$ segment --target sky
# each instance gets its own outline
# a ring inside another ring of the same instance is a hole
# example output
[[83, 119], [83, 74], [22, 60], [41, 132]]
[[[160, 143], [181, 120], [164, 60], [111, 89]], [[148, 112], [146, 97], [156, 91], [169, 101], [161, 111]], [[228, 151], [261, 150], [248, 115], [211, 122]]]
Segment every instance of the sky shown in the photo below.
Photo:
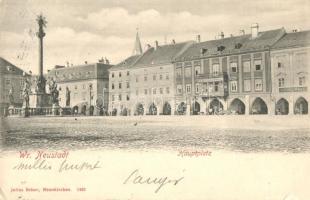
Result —
[[284, 27], [288, 33], [294, 29], [305, 30], [310, 30], [310, 4], [310, 0], [78, 0], [0, 0], [0, 56], [26, 71], [31, 70], [34, 74], [38, 73], [38, 38], [34, 35], [38, 28], [36, 22], [36, 16], [41, 13], [45, 16], [48, 22], [45, 30], [46, 34], [44, 41], [44, 72], [56, 65], [64, 65], [68, 62], [74, 65], [83, 64], [86, 60], [89, 64], [96, 62], [102, 57], [107, 57], [112, 64], [116, 64], [132, 54], [136, 32], [138, 30], [143, 48], [148, 44], [154, 46], [155, 40], [159, 41], [159, 45], [169, 43], [174, 39], [179, 42], [194, 40], [199, 33], [202, 41], [214, 39], [222, 30], [226, 36], [237, 35], [242, 28], [246, 33], [250, 33], [251, 23], [258, 23], [261, 31]]

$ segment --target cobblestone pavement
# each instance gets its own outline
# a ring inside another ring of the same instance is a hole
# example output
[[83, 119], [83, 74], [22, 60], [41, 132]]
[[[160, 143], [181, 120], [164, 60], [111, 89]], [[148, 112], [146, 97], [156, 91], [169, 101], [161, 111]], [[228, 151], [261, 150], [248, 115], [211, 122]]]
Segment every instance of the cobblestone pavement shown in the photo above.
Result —
[[288, 123], [287, 118], [279, 119], [272, 121], [273, 118], [260, 117], [243, 117], [237, 116], [229, 118], [225, 116], [219, 116], [216, 118], [200, 117], [186, 117], [182, 118], [178, 117], [160, 117], [156, 118], [148, 117], [143, 118], [133, 117], [41, 117], [25, 118], [1, 118], [1, 137], [0, 144], [2, 150], [39, 149], [137, 149], [145, 150], [152, 149], [182, 149], [186, 148], [205, 149], [219, 149], [231, 151], [252, 152], [310, 152], [310, 129], [308, 125], [309, 118], [297, 118], [291, 119], [299, 122], [299, 125], [293, 126], [286, 126]]

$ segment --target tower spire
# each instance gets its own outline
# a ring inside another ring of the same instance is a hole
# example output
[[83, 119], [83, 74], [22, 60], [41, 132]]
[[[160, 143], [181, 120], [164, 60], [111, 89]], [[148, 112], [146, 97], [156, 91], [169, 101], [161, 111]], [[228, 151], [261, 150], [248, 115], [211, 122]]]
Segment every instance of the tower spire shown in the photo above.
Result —
[[136, 55], [141, 55], [142, 53], [142, 49], [140, 40], [138, 32], [138, 28], [135, 30], [137, 30], [135, 43], [134, 46], [133, 53], [131, 54]]

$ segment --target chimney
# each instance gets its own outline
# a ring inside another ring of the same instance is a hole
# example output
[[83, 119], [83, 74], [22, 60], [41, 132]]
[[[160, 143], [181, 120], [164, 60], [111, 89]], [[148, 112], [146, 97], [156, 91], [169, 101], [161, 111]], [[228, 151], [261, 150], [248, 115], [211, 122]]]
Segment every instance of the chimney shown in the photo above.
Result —
[[150, 43], [149, 45], [148, 43], [145, 47], [145, 51], [149, 50], [151, 47]]
[[200, 43], [201, 41], [201, 36], [199, 35], [197, 35], [196, 38], [197, 43]]
[[172, 39], [172, 44], [175, 44], [176, 43], [174, 39]]
[[158, 49], [159, 45], [157, 39], [155, 42], [155, 47], [154, 47], [156, 51]]
[[251, 34], [252, 38], [256, 38], [258, 35], [258, 31], [259, 27], [258, 23], [255, 23], [251, 25]]
[[243, 29], [239, 31], [240, 35], [245, 35], [245, 29], [244, 31]]
[[224, 37], [224, 33], [222, 31], [219, 35], [219, 39], [223, 39]]

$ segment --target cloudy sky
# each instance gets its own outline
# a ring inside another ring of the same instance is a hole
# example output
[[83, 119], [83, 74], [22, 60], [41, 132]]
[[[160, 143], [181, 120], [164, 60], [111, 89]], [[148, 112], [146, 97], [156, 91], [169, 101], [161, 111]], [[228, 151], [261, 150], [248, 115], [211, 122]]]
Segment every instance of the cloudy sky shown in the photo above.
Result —
[[38, 72], [38, 41], [34, 34], [37, 30], [35, 17], [42, 12], [47, 19], [46, 37], [44, 39], [44, 65], [45, 71], [56, 65], [64, 65], [67, 61], [75, 65], [84, 63], [84, 61], [95, 62], [102, 57], [107, 57], [114, 65], [132, 54], [136, 30], [138, 26], [142, 45], [153, 44], [156, 39], [161, 44], [170, 43], [173, 38], [178, 42], [195, 39], [196, 34], [200, 34], [203, 41], [213, 39], [222, 30], [226, 36], [239, 34], [239, 30], [244, 29], [248, 34], [250, 30], [250, 25], [255, 22], [259, 23], [261, 31], [283, 27], [288, 31], [296, 28], [302, 30], [310, 29], [309, 17], [310, 13], [310, 0], [304, 0], [77, 0], [0, 0], [0, 56], [27, 71], [32, 70], [34, 74]]

